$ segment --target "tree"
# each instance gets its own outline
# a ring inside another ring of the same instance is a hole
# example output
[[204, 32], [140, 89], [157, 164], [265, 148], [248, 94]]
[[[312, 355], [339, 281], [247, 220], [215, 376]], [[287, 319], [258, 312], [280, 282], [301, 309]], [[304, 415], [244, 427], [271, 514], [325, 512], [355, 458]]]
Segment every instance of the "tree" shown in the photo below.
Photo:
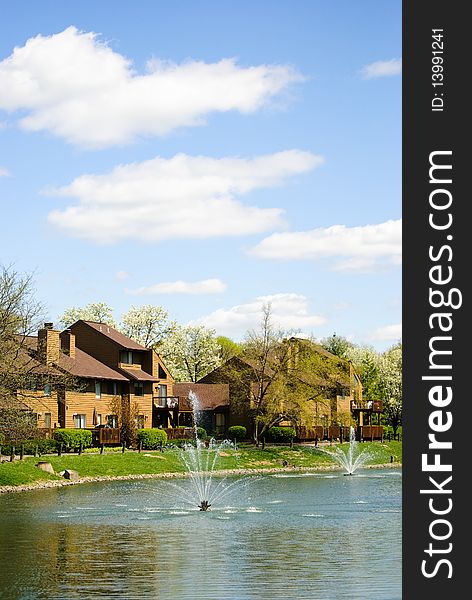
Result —
[[202, 326], [175, 326], [173, 330], [159, 347], [159, 352], [176, 381], [187, 381], [196, 382], [221, 364], [220, 349], [216, 339], [215, 331]]
[[103, 302], [99, 302], [97, 303], [91, 303], [81, 308], [72, 307], [66, 310], [59, 319], [59, 322], [66, 328], [70, 326], [78, 320], [92, 321], [109, 325], [115, 328], [116, 324], [113, 317], [113, 309]]
[[0, 267], [0, 408], [12, 407], [17, 405], [16, 393], [18, 389], [26, 388], [36, 364], [28, 351], [27, 336], [37, 330], [43, 314], [43, 307], [34, 298], [32, 277], [28, 275], [21, 275], [10, 268]]
[[327, 350], [333, 354], [342, 358], [347, 359], [349, 352], [354, 346], [347, 338], [340, 336], [334, 333], [328, 337], [321, 340], [321, 345]]
[[173, 332], [176, 326], [175, 322], [170, 322], [168, 313], [163, 307], [150, 305], [146, 305], [141, 307], [136, 307], [132, 306], [128, 311], [122, 315], [120, 327], [121, 332], [145, 347], [158, 349], [165, 339], [168, 336]]
[[37, 392], [28, 392], [33, 388], [41, 389], [46, 384], [64, 385], [66, 377], [62, 378], [54, 368], [43, 365], [38, 361], [34, 346], [28, 336], [36, 332], [43, 318], [44, 309], [34, 296], [33, 280], [31, 275], [22, 275], [10, 268], [0, 267], [0, 427], [8, 431], [8, 437], [13, 441], [23, 440], [32, 436], [36, 430], [36, 422], [27, 404], [29, 396], [37, 401], [42, 399]]
[[222, 364], [228, 361], [235, 356], [241, 353], [242, 349], [241, 345], [235, 342], [231, 339], [225, 336], [218, 336], [216, 339], [220, 349], [220, 357]]
[[[240, 356], [243, 369], [238, 369], [234, 375], [234, 382], [239, 379], [240, 389], [249, 388], [250, 404], [250, 410], [253, 421], [253, 436], [254, 440], [257, 446], [268, 430], [282, 421], [290, 411], [290, 407], [283, 402], [287, 396], [288, 385], [287, 372], [288, 363], [292, 356], [290, 343], [283, 343], [291, 334], [274, 327], [271, 316], [271, 307], [268, 303], [262, 307], [262, 316], [259, 329], [248, 331], [243, 347], [243, 351]], [[244, 395], [238, 394], [242, 404], [246, 401]], [[292, 403], [295, 399], [295, 394], [292, 394]]]
[[116, 415], [118, 428], [120, 429], [120, 437], [121, 441], [126, 443], [128, 448], [136, 443], [139, 409], [138, 402], [129, 400], [127, 397], [118, 396], [114, 396], [108, 405], [111, 414]]
[[300, 412], [303, 421], [307, 415], [318, 425], [323, 424], [323, 414], [331, 414], [339, 423], [341, 414], [334, 410], [331, 402], [345, 389], [351, 387], [350, 371], [349, 362], [345, 359], [336, 356], [326, 355], [313, 340], [296, 339], [292, 338], [291, 343], [294, 347], [292, 351], [294, 359], [289, 362], [287, 373], [290, 383], [290, 389], [300, 397], [299, 402], [303, 408]]
[[387, 423], [392, 426], [395, 435], [402, 422], [402, 345], [398, 344], [389, 349], [381, 355], [379, 366], [380, 382], [380, 391], [381, 397], [384, 403], [384, 413]]
[[363, 391], [363, 397], [367, 400], [375, 400], [379, 399], [381, 394], [380, 389], [380, 375], [379, 368], [381, 357], [373, 348], [363, 346], [361, 347], [352, 347], [349, 351], [347, 356], [352, 362], [361, 380]]

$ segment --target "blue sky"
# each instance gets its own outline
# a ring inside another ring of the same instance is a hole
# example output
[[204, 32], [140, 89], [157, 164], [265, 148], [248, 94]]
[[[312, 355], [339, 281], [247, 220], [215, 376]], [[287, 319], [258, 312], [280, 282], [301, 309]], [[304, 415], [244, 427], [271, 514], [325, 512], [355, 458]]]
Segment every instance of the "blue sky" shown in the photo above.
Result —
[[180, 323], [202, 323], [238, 340], [258, 322], [261, 304], [271, 301], [275, 319], [283, 326], [322, 338], [334, 332], [383, 351], [401, 337], [401, 1], [269, 1], [88, 2], [73, 3], [20, 1], [3, 6], [0, 41], [0, 201], [4, 226], [0, 243], [0, 263], [34, 275], [39, 297], [55, 322], [66, 308], [101, 301], [113, 306], [117, 320], [131, 305], [160, 304]]

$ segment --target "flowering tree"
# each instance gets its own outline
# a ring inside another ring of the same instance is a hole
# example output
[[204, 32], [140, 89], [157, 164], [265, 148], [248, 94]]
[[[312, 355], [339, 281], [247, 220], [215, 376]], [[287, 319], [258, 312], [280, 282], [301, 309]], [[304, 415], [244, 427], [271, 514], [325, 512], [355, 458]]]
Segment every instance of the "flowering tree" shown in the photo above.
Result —
[[352, 346], [347, 353], [347, 357], [352, 363], [361, 380], [364, 398], [368, 400], [375, 400], [380, 398], [380, 374], [379, 367], [381, 359], [381, 355], [372, 348], [364, 346]]
[[159, 347], [170, 334], [175, 330], [176, 326], [175, 322], [170, 322], [168, 312], [161, 306], [146, 305], [141, 307], [136, 307], [132, 306], [121, 318], [120, 331], [137, 342], [148, 348], [154, 347], [159, 352]]
[[196, 382], [221, 364], [220, 347], [217, 341], [215, 331], [202, 326], [175, 326], [159, 347], [159, 352], [176, 381], [189, 381]]
[[382, 354], [379, 362], [380, 388], [381, 397], [384, 403], [384, 414], [388, 423], [392, 426], [395, 435], [402, 422], [402, 345], [398, 344]]
[[89, 321], [107, 324], [113, 327], [117, 327], [113, 315], [113, 309], [103, 302], [91, 303], [81, 308], [73, 307], [65, 310], [59, 320], [60, 323], [66, 328], [70, 326], [79, 320]]

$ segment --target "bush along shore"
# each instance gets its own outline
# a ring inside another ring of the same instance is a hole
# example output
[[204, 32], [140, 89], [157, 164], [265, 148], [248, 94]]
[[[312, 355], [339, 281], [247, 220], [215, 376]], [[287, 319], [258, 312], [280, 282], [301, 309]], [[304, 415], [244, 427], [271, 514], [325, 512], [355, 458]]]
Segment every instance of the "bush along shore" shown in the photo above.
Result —
[[[87, 449], [80, 453], [46, 454], [40, 457], [26, 456], [12, 460], [5, 455], [0, 466], [0, 492], [16, 491], [97, 481], [159, 477], [182, 477], [187, 475], [180, 458], [181, 450], [164, 445], [159, 451], [141, 451], [127, 450], [123, 452], [121, 448], [106, 449], [102, 454], [98, 449]], [[267, 473], [289, 471], [339, 470], [340, 468], [332, 458], [320, 448], [304, 445], [283, 446], [267, 445], [262, 449], [249, 445], [241, 444], [235, 449], [228, 448], [220, 452], [215, 472], [222, 474], [236, 474]], [[371, 442], [359, 444], [359, 449], [368, 448], [369, 458], [363, 468], [377, 466], [400, 466], [402, 461], [402, 443], [397, 441], [384, 442]], [[64, 479], [59, 473], [69, 470], [77, 472], [79, 478], [75, 481]], [[50, 463], [53, 473], [45, 471], [37, 466], [41, 462]], [[336, 444], [322, 446], [325, 451], [335, 450]], [[347, 449], [347, 443], [341, 446]]]

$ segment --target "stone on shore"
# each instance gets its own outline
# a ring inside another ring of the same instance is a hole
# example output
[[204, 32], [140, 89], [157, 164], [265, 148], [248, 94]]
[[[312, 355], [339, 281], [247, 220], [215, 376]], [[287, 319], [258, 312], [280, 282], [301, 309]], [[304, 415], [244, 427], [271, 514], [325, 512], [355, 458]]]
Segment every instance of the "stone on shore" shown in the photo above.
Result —
[[55, 474], [55, 472], [51, 464], [52, 463], [50, 463], [46, 461], [41, 461], [37, 463], [36, 462], [36, 467], [40, 468], [42, 470], [51, 474]]
[[66, 469], [63, 474], [63, 477], [71, 481], [78, 481], [79, 479], [79, 475], [77, 471], [70, 469]]

